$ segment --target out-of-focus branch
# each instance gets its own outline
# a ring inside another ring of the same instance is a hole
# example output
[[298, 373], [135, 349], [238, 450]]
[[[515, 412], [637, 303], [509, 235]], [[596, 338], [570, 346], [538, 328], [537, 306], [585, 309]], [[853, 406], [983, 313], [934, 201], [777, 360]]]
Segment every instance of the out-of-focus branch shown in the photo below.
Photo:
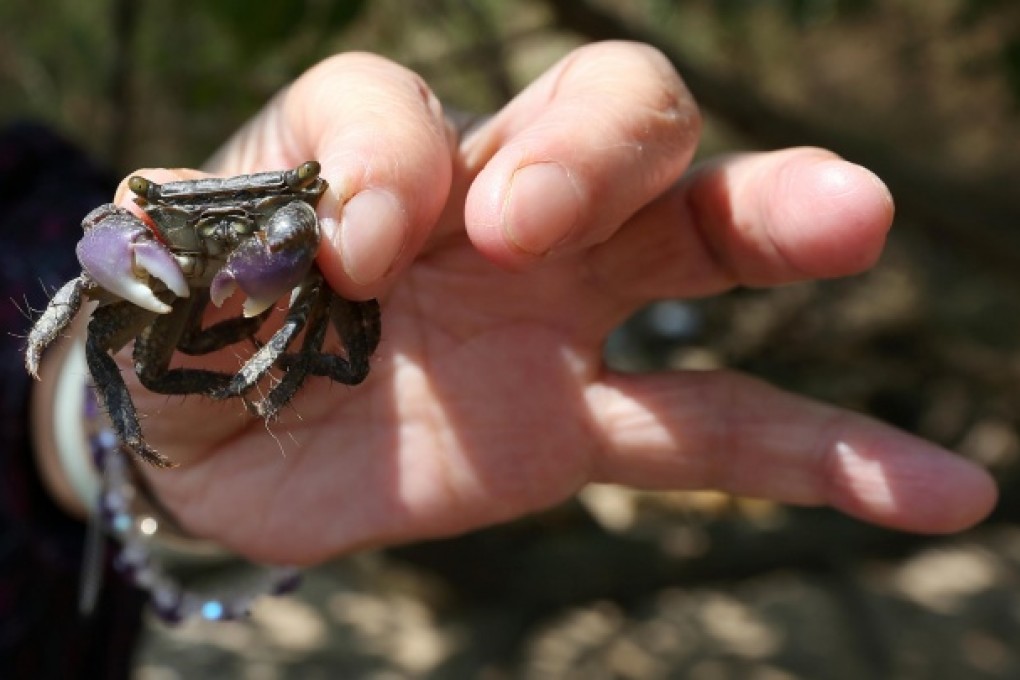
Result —
[[767, 147], [814, 145], [830, 149], [850, 160], [869, 167], [886, 181], [896, 198], [903, 225], [920, 228], [959, 249], [960, 253], [998, 274], [1005, 281], [1020, 284], [1020, 204], [1010, 196], [995, 193], [979, 185], [962, 181], [909, 162], [896, 154], [895, 144], [885, 140], [863, 138], [774, 106], [748, 84], [709, 70], [690, 59], [651, 30], [636, 26], [586, 0], [545, 0], [559, 26], [592, 40], [623, 39], [643, 42], [655, 46], [672, 61], [703, 108], [754, 143]]
[[110, 167], [120, 168], [124, 159], [125, 146], [129, 139], [129, 130], [131, 119], [130, 83], [131, 65], [131, 57], [137, 29], [137, 20], [140, 3], [133, 0], [115, 0], [111, 5], [111, 18], [113, 49], [107, 83], [107, 101], [110, 112], [110, 120], [106, 150], [107, 156], [106, 160]]

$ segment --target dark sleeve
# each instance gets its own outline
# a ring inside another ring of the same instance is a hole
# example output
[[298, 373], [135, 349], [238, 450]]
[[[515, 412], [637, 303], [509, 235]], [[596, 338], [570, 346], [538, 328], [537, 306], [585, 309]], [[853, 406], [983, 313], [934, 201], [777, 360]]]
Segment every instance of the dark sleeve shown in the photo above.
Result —
[[127, 678], [138, 630], [142, 596], [107, 569], [101, 599], [94, 614], [85, 620], [77, 614], [78, 585], [85, 527], [62, 512], [50, 499], [36, 473], [28, 424], [28, 396], [31, 382], [23, 367], [23, 343], [32, 318], [44, 307], [53, 291], [80, 271], [74, 256], [74, 245], [81, 233], [80, 220], [93, 208], [110, 200], [116, 183], [80, 151], [44, 127], [20, 123], [0, 130], [0, 676], [7, 678]]

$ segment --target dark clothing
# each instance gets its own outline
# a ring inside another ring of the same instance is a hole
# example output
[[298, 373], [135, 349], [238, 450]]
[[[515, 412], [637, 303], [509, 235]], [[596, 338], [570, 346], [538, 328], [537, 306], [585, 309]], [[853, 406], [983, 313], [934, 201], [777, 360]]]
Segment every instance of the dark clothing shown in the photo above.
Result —
[[44, 307], [53, 291], [81, 271], [74, 257], [74, 245], [81, 233], [80, 221], [92, 208], [111, 200], [116, 183], [71, 145], [44, 128], [28, 123], [0, 129], [0, 624], [0, 678], [90, 678], [105, 679], [128, 678], [143, 596], [107, 568], [102, 595], [95, 612], [86, 620], [77, 614], [78, 586], [85, 527], [59, 510], [43, 487], [33, 462], [28, 417], [29, 378], [23, 364], [24, 338], [33, 318]]

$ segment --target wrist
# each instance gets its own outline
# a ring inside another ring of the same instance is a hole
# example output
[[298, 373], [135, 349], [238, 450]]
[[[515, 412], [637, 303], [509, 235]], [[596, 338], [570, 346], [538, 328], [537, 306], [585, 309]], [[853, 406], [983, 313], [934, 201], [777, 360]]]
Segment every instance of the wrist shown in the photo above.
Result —
[[[52, 348], [45, 356], [31, 402], [31, 415], [37, 464], [47, 489], [62, 507], [79, 518], [88, 518], [91, 537], [104, 531], [121, 545], [113, 563], [133, 584], [150, 592], [154, 612], [172, 623], [195, 615], [217, 620], [243, 616], [260, 595], [285, 593], [297, 586], [298, 572], [294, 567], [261, 565], [233, 556], [215, 543], [188, 535], [155, 495], [106, 420], [91, 384], [83, 334], [79, 331]], [[92, 611], [102, 575], [100, 542], [86, 541], [93, 549], [86, 548], [81, 603], [83, 612]]]

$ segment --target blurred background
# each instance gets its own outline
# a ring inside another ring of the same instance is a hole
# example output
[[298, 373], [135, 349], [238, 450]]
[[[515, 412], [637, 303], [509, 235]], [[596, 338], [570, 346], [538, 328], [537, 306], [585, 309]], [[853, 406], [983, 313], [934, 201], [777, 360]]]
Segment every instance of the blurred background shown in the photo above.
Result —
[[313, 570], [298, 597], [262, 602], [250, 621], [167, 628], [150, 621], [136, 663], [140, 680], [191, 678], [581, 678], [804, 679], [1020, 677], [1020, 448], [1016, 437], [1020, 408], [1020, 4], [1012, 0], [421, 0], [246, 2], [110, 0], [100, 2], [4, 0], [0, 5], [0, 122], [28, 119], [47, 122], [90, 151], [118, 177], [139, 166], [198, 166], [278, 89], [329, 53], [350, 50], [377, 51], [421, 73], [446, 103], [468, 111], [491, 112], [574, 47], [589, 41], [616, 38], [650, 41], [674, 60], [708, 118], [701, 154], [817, 143], [871, 168], [888, 182], [898, 202], [897, 224], [882, 262], [870, 273], [847, 280], [736, 292], [703, 302], [663, 301], [641, 312], [611, 338], [605, 353], [614, 367], [634, 371], [731, 366], [800, 392], [864, 412], [933, 439], [990, 468], [1002, 484], [1003, 501], [987, 523], [963, 535], [934, 539], [871, 528], [826, 510], [789, 508], [711, 493], [640, 493], [599, 485], [545, 514], [464, 537], [357, 556]]

